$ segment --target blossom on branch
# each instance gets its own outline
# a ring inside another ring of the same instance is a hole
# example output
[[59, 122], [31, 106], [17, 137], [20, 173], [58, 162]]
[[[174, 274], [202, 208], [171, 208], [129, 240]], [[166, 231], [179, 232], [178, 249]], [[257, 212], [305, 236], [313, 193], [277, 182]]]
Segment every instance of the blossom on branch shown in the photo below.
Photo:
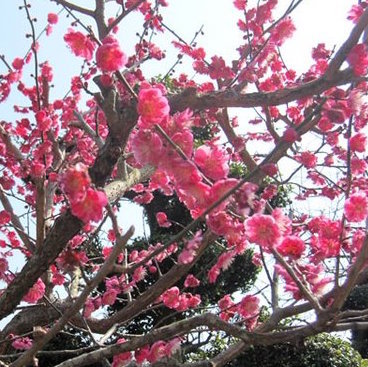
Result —
[[88, 60], [92, 59], [95, 48], [95, 44], [89, 37], [78, 31], [74, 31], [73, 29], [69, 29], [67, 34], [65, 34], [64, 39], [72, 51], [76, 56], [80, 56]]
[[96, 61], [97, 65], [102, 71], [107, 72], [114, 72], [122, 68], [127, 62], [127, 57], [120, 48], [118, 41], [112, 36], [108, 36], [102, 41], [102, 45], [97, 48], [96, 55]]

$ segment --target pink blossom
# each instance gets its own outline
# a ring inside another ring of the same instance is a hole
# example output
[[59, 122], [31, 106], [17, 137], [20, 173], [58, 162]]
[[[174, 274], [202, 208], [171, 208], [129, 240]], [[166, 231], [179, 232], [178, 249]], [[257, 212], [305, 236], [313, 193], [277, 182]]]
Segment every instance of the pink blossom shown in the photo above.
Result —
[[16, 70], [21, 70], [23, 68], [24, 64], [24, 60], [21, 58], [15, 58], [12, 63], [13, 68]]
[[203, 172], [206, 176], [216, 181], [227, 177], [229, 170], [228, 161], [229, 157], [223, 150], [216, 146], [212, 146], [202, 145], [196, 151], [194, 155], [194, 161]]
[[91, 41], [89, 37], [78, 31], [74, 31], [73, 29], [69, 29], [67, 34], [65, 34], [64, 39], [75, 55], [83, 57], [88, 60], [92, 59], [95, 47], [95, 43]]
[[[229, 79], [233, 77], [234, 73], [230, 67], [225, 65], [225, 60], [221, 57], [217, 56], [213, 56], [211, 59], [211, 63], [209, 66], [208, 71], [204, 72], [207, 74], [208, 73], [211, 79]], [[200, 72], [199, 69], [198, 72]]]
[[270, 39], [273, 42], [278, 46], [280, 46], [284, 43], [287, 38], [290, 38], [296, 29], [291, 18], [287, 17], [282, 20], [273, 28]]
[[245, 229], [246, 235], [250, 242], [256, 243], [261, 246], [267, 247], [276, 245], [279, 241], [281, 237], [281, 232], [273, 217], [269, 215], [255, 214], [245, 222]]
[[221, 310], [225, 310], [233, 306], [234, 306], [234, 302], [232, 300], [230, 295], [225, 295], [224, 297], [219, 300], [218, 305]]
[[121, 51], [120, 46], [118, 42], [113, 36], [108, 36], [102, 41], [102, 45], [97, 48], [96, 55], [96, 63], [99, 68], [104, 72], [114, 72], [118, 70], [124, 66], [127, 62], [127, 56]]
[[[186, 297], [186, 308], [183, 308], [183, 312], [184, 311], [189, 308], [195, 308], [200, 305], [201, 301], [201, 298], [199, 294], [193, 295], [190, 293], [185, 293], [183, 296]], [[177, 310], [180, 311], [180, 309]], [[182, 296], [181, 298], [182, 301]]]
[[162, 212], [158, 212], [157, 214], [156, 212], [156, 219], [160, 227], [164, 227], [167, 228], [171, 226], [172, 224], [172, 223], [168, 221], [166, 213]]
[[190, 274], [186, 277], [184, 284], [185, 287], [188, 288], [194, 288], [200, 285], [200, 282], [194, 275]]
[[208, 274], [208, 280], [210, 284], [211, 284], [215, 283], [217, 279], [220, 274], [220, 268], [219, 268], [216, 263], [209, 271]]
[[179, 254], [178, 259], [178, 263], [181, 264], [190, 264], [194, 259], [196, 252], [192, 250], [185, 249]]
[[363, 13], [364, 12], [364, 8], [359, 4], [354, 4], [350, 10], [347, 19], [354, 21], [353, 22], [353, 23], [357, 23], [360, 17]]
[[236, 255], [235, 251], [228, 251], [223, 253], [219, 256], [219, 257], [217, 261], [217, 266], [222, 270], [226, 270], [230, 267], [233, 262]]
[[368, 214], [368, 199], [365, 193], [361, 192], [353, 194], [345, 201], [344, 208], [344, 214], [348, 221], [353, 222], [360, 222], [366, 219]]
[[11, 219], [11, 217], [10, 213], [5, 210], [1, 210], [3, 211], [0, 211], [0, 226], [1, 226], [5, 225], [9, 223]]
[[247, 295], [241, 300], [237, 306], [237, 311], [245, 320], [245, 322], [249, 330], [252, 330], [255, 326], [257, 322], [259, 313], [259, 299], [255, 296]]
[[340, 252], [341, 246], [340, 242], [339, 242], [338, 238], [328, 238], [321, 236], [315, 236], [311, 238], [310, 245], [314, 253], [313, 261], [316, 263], [320, 262], [322, 260], [333, 257], [338, 256]]
[[218, 305], [221, 311], [220, 316], [221, 320], [227, 321], [232, 318], [235, 314], [235, 310], [236, 310], [235, 304], [232, 300], [230, 295], [225, 295], [224, 297], [219, 300]]
[[271, 177], [277, 175], [278, 171], [277, 165], [273, 163], [266, 163], [261, 165], [261, 170], [267, 175]]
[[[228, 179], [223, 179], [218, 181], [211, 187], [210, 194], [210, 202], [211, 204], [215, 202], [219, 199], [221, 198], [229, 192], [233, 187], [237, 185], [238, 181], [237, 179], [230, 178]], [[224, 200], [223, 199], [222, 203], [217, 206], [215, 210], [217, 211], [221, 211], [222, 210], [227, 206], [230, 199], [228, 198]]]
[[300, 141], [301, 139], [299, 135], [294, 128], [289, 127], [289, 128], [286, 129], [283, 134], [282, 139], [286, 142], [290, 143], [294, 143], [296, 141]]
[[180, 338], [177, 337], [169, 341], [166, 345], [166, 352], [168, 356], [169, 356], [178, 351], [180, 348], [181, 341]]
[[364, 134], [360, 132], [351, 137], [349, 140], [349, 145], [351, 150], [357, 152], [361, 152], [359, 153], [365, 152], [367, 141], [367, 136]]
[[149, 355], [147, 356], [147, 360], [152, 363], [167, 356], [166, 343], [163, 341], [160, 340], [156, 342], [151, 346]]
[[137, 162], [141, 165], [151, 164], [152, 165], [157, 166], [164, 156], [164, 152], [162, 150], [163, 145], [161, 139], [159, 135], [147, 129], [140, 129], [137, 133], [133, 135], [131, 142], [132, 149], [135, 158]]
[[244, 11], [246, 7], [247, 3], [247, 0], [234, 0], [233, 3], [236, 9]]
[[133, 200], [137, 203], [143, 205], [141, 204], [146, 204], [150, 203], [153, 199], [154, 197], [152, 193], [150, 192], [144, 192], [143, 194], [136, 196]]
[[165, 306], [172, 309], [176, 309], [180, 304], [180, 292], [179, 288], [175, 286], [165, 291], [162, 295], [162, 300]]
[[368, 54], [367, 49], [365, 44], [356, 44], [352, 49], [346, 59], [349, 64], [352, 68], [356, 76], [363, 76], [367, 73], [368, 65]]
[[353, 174], [357, 175], [365, 173], [367, 170], [368, 166], [365, 160], [364, 159], [360, 159], [357, 157], [352, 157], [351, 160], [351, 170]]
[[57, 24], [58, 20], [58, 15], [54, 13], [49, 13], [47, 17], [47, 20], [49, 24]]
[[145, 267], [144, 266], [140, 266], [134, 270], [132, 277], [135, 282], [138, 282], [144, 279], [147, 274], [147, 271]]
[[102, 297], [102, 304], [105, 305], [113, 305], [115, 302], [117, 297], [118, 291], [110, 288], [111, 289], [106, 290]]
[[21, 350], [27, 350], [31, 348], [33, 343], [33, 341], [28, 337], [21, 337], [16, 339], [12, 342], [12, 346], [14, 349]]
[[296, 236], [287, 236], [282, 240], [281, 244], [277, 247], [277, 251], [282, 255], [284, 256], [288, 256], [291, 258], [296, 259], [300, 258], [305, 249], [305, 244], [303, 240]]
[[24, 297], [23, 296], [23, 301], [30, 303], [36, 303], [37, 301], [43, 297], [45, 290], [45, 285], [41, 279], [38, 279], [37, 281]]
[[136, 362], [141, 364], [146, 360], [148, 360], [150, 353], [150, 347], [147, 345], [134, 351], [134, 354]]
[[316, 166], [317, 162], [317, 157], [312, 152], [306, 151], [307, 152], [303, 152], [298, 156], [296, 157], [298, 161], [302, 163], [306, 168], [313, 168]]
[[150, 127], [152, 124], [159, 123], [165, 118], [169, 116], [170, 106], [169, 108], [168, 100], [163, 95], [161, 89], [154, 87], [149, 86], [140, 90], [138, 97], [138, 105], [137, 109], [141, 119], [142, 124], [146, 127]]
[[103, 208], [107, 205], [108, 201], [105, 193], [101, 191], [95, 190], [91, 188], [87, 188], [86, 194], [84, 198], [78, 201], [71, 203], [71, 211], [73, 215], [74, 215], [86, 223], [93, 221], [97, 222], [102, 219], [103, 213]]
[[65, 194], [68, 196], [71, 201], [77, 201], [82, 199], [85, 197], [87, 189], [90, 185], [90, 179], [87, 168], [84, 164], [78, 163], [73, 167], [68, 169], [62, 176], [60, 180], [60, 185]]

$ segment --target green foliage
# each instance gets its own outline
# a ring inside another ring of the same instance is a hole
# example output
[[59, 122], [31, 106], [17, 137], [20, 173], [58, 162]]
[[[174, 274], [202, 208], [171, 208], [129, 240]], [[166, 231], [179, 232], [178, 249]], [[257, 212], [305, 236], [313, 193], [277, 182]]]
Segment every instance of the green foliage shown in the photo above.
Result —
[[[279, 207], [284, 208], [291, 204], [290, 195], [291, 191], [291, 187], [287, 185], [278, 185], [277, 191], [277, 195], [270, 200], [270, 205], [274, 208]], [[241, 179], [245, 177], [249, 173], [246, 167], [243, 163], [239, 162], [232, 162], [230, 165], [230, 177]], [[258, 194], [261, 194], [265, 188], [269, 185], [273, 183], [271, 178], [266, 177], [263, 181], [258, 191]]]
[[344, 310], [348, 309], [355, 310], [363, 310], [367, 308], [368, 308], [368, 284], [365, 284], [357, 286], [352, 290], [344, 305]]
[[257, 346], [248, 350], [238, 358], [227, 365], [227, 367], [241, 367], [245, 366], [250, 367], [347, 367], [363, 367], [362, 358], [358, 352], [354, 350], [350, 344], [337, 337], [327, 334], [323, 334], [307, 339], [298, 345], [286, 343], [269, 346]]
[[[68, 328], [65, 332], [58, 333], [57, 337], [51, 340], [42, 351], [52, 351], [61, 351], [60, 353], [42, 354], [38, 357], [39, 362], [39, 366], [46, 367], [52, 367], [70, 358], [70, 354], [63, 355], [63, 351], [67, 350], [71, 351], [75, 349], [76, 350], [83, 348], [87, 348], [92, 345], [92, 341], [90, 337], [86, 334], [78, 330], [72, 328]], [[102, 364], [94, 364], [88, 366], [92, 367], [100, 367]], [[77, 353], [74, 355], [78, 355]]]
[[[355, 287], [350, 294], [345, 303], [343, 309], [358, 310], [363, 310], [368, 308], [368, 284], [363, 284]], [[368, 331], [364, 330], [352, 329], [352, 344], [355, 349], [359, 351], [359, 352], [364, 358], [368, 358]]]

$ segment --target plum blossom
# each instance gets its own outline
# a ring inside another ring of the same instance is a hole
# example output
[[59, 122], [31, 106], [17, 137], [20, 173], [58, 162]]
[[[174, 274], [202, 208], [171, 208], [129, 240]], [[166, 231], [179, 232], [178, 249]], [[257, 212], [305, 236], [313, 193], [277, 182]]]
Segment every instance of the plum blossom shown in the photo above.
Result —
[[45, 285], [41, 279], [38, 279], [37, 281], [24, 297], [23, 296], [23, 301], [30, 303], [36, 303], [37, 301], [43, 297], [45, 290]]
[[346, 59], [349, 64], [352, 68], [356, 76], [363, 76], [367, 73], [368, 65], [368, 55], [367, 48], [365, 44], [356, 44], [352, 49]]
[[300, 258], [305, 249], [305, 244], [303, 240], [296, 236], [286, 236], [277, 248], [277, 250], [280, 254], [284, 256], [288, 256], [293, 259], [297, 259]]
[[1, 210], [0, 213], [0, 226], [5, 225], [9, 223], [11, 219], [11, 217], [10, 213], [5, 210]]
[[367, 136], [364, 134], [360, 132], [351, 137], [349, 140], [349, 145], [351, 150], [357, 152], [361, 152], [359, 153], [365, 152], [367, 141]]
[[180, 292], [179, 288], [175, 286], [165, 291], [163, 295], [162, 296], [162, 300], [165, 306], [166, 306], [169, 308], [176, 309], [180, 304]]
[[169, 116], [170, 107], [166, 98], [159, 87], [144, 86], [140, 91], [138, 97], [138, 104], [137, 108], [141, 120], [141, 124], [147, 127], [151, 127], [152, 124], [159, 123], [165, 118]]
[[64, 35], [64, 39], [72, 51], [76, 56], [80, 56], [88, 60], [92, 59], [95, 47], [95, 44], [89, 37], [78, 31], [74, 31], [73, 29], [69, 29], [67, 33]]
[[160, 136], [148, 129], [140, 129], [137, 133], [133, 135], [131, 142], [132, 149], [135, 158], [138, 163], [142, 165], [149, 164], [156, 166], [158, 165], [163, 156], [163, 145]]
[[21, 337], [16, 339], [12, 342], [12, 346], [14, 349], [21, 350], [27, 350], [31, 348], [33, 343], [33, 341], [28, 337]]
[[271, 35], [270, 40], [276, 44], [277, 46], [281, 46], [285, 41], [286, 39], [291, 37], [293, 33], [296, 29], [291, 18], [287, 17], [279, 22], [274, 28]]
[[16, 70], [21, 70], [23, 68], [24, 64], [24, 60], [21, 58], [15, 58], [12, 63], [12, 67]]
[[60, 180], [60, 185], [65, 194], [68, 196], [71, 201], [77, 201], [83, 199], [86, 194], [87, 189], [90, 185], [90, 179], [87, 168], [84, 164], [78, 162], [74, 167], [67, 170], [62, 176]]
[[216, 181], [227, 177], [229, 171], [228, 160], [229, 157], [225, 154], [223, 150], [216, 146], [211, 146], [201, 145], [196, 151], [194, 155], [194, 161], [203, 172], [207, 176], [212, 179]]
[[58, 15], [54, 13], [49, 13], [47, 17], [47, 19], [48, 23], [53, 25], [57, 23], [58, 21]]
[[108, 36], [102, 41], [102, 45], [97, 48], [96, 55], [96, 61], [97, 65], [102, 71], [107, 72], [114, 72], [118, 70], [124, 66], [127, 62], [127, 57], [122, 51], [118, 42], [113, 36]]
[[296, 158], [299, 162], [303, 164], [306, 168], [313, 168], [316, 166], [317, 162], [317, 157], [312, 152], [306, 151], [304, 152], [303, 152], [298, 156]]
[[194, 288], [200, 285], [200, 281], [192, 274], [189, 274], [186, 278], [184, 284], [185, 287], [188, 288]]
[[236, 309], [239, 314], [243, 317], [246, 325], [249, 330], [252, 330], [255, 326], [257, 322], [259, 313], [259, 301], [258, 297], [250, 295], [246, 295], [238, 304]]
[[71, 203], [71, 211], [73, 215], [74, 215], [86, 223], [93, 221], [97, 222], [102, 219], [103, 213], [103, 208], [107, 205], [108, 201], [105, 193], [101, 191], [95, 190], [91, 188], [87, 188], [86, 194], [84, 198], [78, 201]]
[[173, 224], [172, 223], [168, 221], [166, 213], [162, 212], [158, 212], [157, 214], [156, 212], [156, 219], [160, 227], [168, 228], [169, 227]]
[[345, 202], [344, 207], [344, 214], [348, 221], [353, 222], [358, 222], [362, 221], [366, 219], [368, 214], [368, 199], [365, 193], [361, 192], [352, 194]]
[[279, 228], [275, 220], [272, 216], [260, 214], [255, 214], [245, 222], [245, 231], [249, 241], [257, 244], [264, 247], [268, 247], [273, 246], [277, 244], [281, 238], [281, 233]]

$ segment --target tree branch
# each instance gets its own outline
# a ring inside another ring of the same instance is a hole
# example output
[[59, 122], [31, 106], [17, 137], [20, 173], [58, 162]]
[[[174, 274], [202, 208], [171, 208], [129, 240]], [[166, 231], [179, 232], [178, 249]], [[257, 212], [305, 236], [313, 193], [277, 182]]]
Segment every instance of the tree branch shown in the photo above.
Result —
[[196, 95], [195, 90], [187, 89], [181, 93], [169, 96], [169, 101], [172, 113], [185, 110], [187, 108], [197, 111], [214, 108], [239, 107], [247, 108], [269, 106], [274, 106], [294, 101], [308, 96], [317, 95], [335, 86], [341, 85], [365, 79], [361, 77], [356, 77], [351, 69], [344, 69], [346, 70], [336, 72], [332, 77], [328, 79], [323, 76], [310, 82], [305, 83], [301, 85], [282, 89], [272, 92], [259, 92], [242, 94], [238, 93], [233, 89], [222, 91], [217, 91], [201, 95]]
[[51, 0], [51, 1], [68, 8], [68, 9], [73, 10], [86, 15], [93, 17], [94, 13], [94, 11], [89, 9], [84, 8], [69, 2], [65, 0]]

